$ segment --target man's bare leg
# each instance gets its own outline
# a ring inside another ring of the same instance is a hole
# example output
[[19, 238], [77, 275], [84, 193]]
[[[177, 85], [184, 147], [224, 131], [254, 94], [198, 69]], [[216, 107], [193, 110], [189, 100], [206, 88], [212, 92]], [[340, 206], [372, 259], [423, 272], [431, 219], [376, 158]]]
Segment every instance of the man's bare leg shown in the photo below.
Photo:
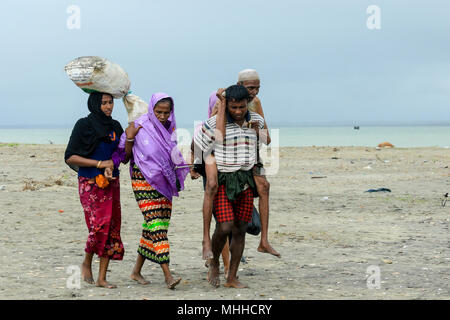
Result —
[[[225, 280], [226, 278], [227, 280], [229, 270], [230, 262], [230, 252], [229, 243], [228, 239], [225, 243], [224, 247], [221, 254], [222, 256], [222, 260], [224, 267]], [[213, 258], [206, 260], [205, 265], [208, 269], [210, 264], [210, 263], [212, 259]], [[207, 278], [209, 281], [209, 274], [208, 272]]]
[[93, 253], [86, 253], [85, 256], [85, 258], [82, 264], [82, 277], [84, 281], [90, 284], [95, 284], [95, 282], [93, 278], [92, 269], [92, 265]]
[[269, 253], [279, 258], [282, 256], [274, 249], [273, 249], [269, 242], [268, 237], [269, 213], [269, 195], [270, 185], [265, 176], [261, 176], [255, 174], [254, 177], [255, 182], [259, 196], [259, 211], [261, 219], [261, 238], [260, 243], [257, 250], [263, 253]]
[[210, 229], [212, 216], [213, 205], [213, 201], [218, 189], [217, 175], [217, 168], [214, 156], [210, 155], [205, 162], [205, 168], [207, 180], [204, 194], [203, 209], [203, 242], [202, 240], [203, 251], [202, 256], [204, 260], [212, 259], [213, 255], [210, 233]]
[[210, 259], [209, 268], [207, 279], [209, 283], [215, 287], [219, 287], [220, 283], [219, 271], [220, 263], [219, 259], [225, 245], [228, 240], [228, 235], [232, 232], [233, 222], [223, 222], [225, 223], [220, 223], [214, 232], [212, 239], [212, 247], [213, 257], [214, 258]]
[[142, 276], [141, 271], [145, 261], [145, 259], [142, 255], [138, 254], [138, 255], [135, 266], [130, 277], [131, 277], [131, 279], [136, 281], [140, 284], [145, 285], [149, 284], [151, 282], [148, 281]]
[[225, 279], [229, 278], [228, 277], [229, 270], [230, 266], [230, 252], [229, 241], [227, 238], [227, 241], [226, 241], [223, 249], [221, 255], [222, 253], [222, 259], [224, 267]]
[[106, 279], [106, 274], [110, 259], [106, 257], [100, 257], [100, 261], [99, 274], [98, 279], [96, 284], [98, 287], [102, 287], [111, 289], [116, 288], [116, 286], [112, 284], [109, 283]]
[[241, 260], [245, 245], [245, 236], [248, 223], [237, 220], [234, 221], [232, 232], [232, 238], [230, 247], [231, 255], [230, 267], [227, 279], [227, 281], [224, 285], [225, 287], [242, 288], [248, 287], [240, 282], [239, 281], [237, 275], [238, 268]]

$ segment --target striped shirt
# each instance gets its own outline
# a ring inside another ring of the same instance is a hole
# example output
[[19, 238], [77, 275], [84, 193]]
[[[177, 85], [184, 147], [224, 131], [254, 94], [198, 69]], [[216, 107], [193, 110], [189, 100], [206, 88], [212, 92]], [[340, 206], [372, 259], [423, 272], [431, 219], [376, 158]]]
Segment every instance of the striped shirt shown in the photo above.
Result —
[[[195, 147], [194, 151], [195, 155], [201, 154], [197, 151], [200, 150], [204, 153], [208, 154], [213, 150], [217, 165], [218, 171], [223, 172], [234, 172], [240, 170], [248, 171], [256, 164], [257, 160], [256, 151], [257, 153], [257, 138], [255, 130], [248, 128], [248, 121], [257, 121], [260, 129], [264, 129], [264, 120], [259, 114], [249, 111], [242, 127], [237, 124], [229, 117], [225, 128], [226, 134], [222, 144], [215, 141], [216, 115], [208, 119], [194, 137]], [[200, 163], [199, 155], [194, 163]]]

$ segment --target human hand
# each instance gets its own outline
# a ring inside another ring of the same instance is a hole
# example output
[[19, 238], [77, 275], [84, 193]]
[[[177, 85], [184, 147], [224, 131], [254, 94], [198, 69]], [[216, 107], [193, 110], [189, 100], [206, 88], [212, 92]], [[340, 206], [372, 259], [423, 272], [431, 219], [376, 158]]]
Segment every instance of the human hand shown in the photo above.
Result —
[[101, 162], [98, 168], [100, 169], [104, 169], [109, 168], [112, 170], [114, 169], [114, 162], [110, 159], [111, 160], [107, 160], [101, 161]]
[[218, 99], [214, 107], [213, 113], [211, 113], [215, 115], [218, 114], [224, 114], [226, 109], [226, 100], [224, 96], [225, 92], [225, 89], [221, 88], [220, 87], [217, 91], [216, 95], [218, 98]]
[[255, 133], [259, 133], [259, 122], [254, 120], [250, 121], [249, 121], [248, 125], [250, 129], [251, 128], [257, 132]]
[[190, 175], [192, 180], [198, 179], [201, 175], [192, 168], [190, 168]]
[[104, 174], [105, 178], [107, 178], [110, 182], [110, 180], [114, 180], [117, 178], [113, 177], [113, 169], [109, 167], [107, 167], [106, 169], [105, 167]]
[[225, 94], [226, 89], [224, 88], [219, 88], [216, 93], [217, 98], [218, 96], [219, 101], [224, 102], [226, 101]]
[[134, 139], [137, 134], [142, 127], [140, 124], [136, 129], [134, 123], [130, 123], [128, 127], [127, 127], [125, 131], [127, 139], [131, 140]]

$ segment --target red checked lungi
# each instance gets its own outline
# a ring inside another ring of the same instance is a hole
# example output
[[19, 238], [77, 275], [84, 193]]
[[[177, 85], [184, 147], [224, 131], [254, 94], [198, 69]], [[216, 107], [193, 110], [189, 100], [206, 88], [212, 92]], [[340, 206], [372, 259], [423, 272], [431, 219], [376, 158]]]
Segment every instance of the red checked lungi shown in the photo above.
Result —
[[254, 198], [253, 191], [249, 188], [241, 192], [238, 196], [233, 202], [229, 200], [226, 194], [226, 190], [225, 185], [220, 185], [214, 199], [214, 208], [216, 217], [218, 223], [229, 222], [234, 221], [234, 218], [244, 222], [250, 222], [252, 218], [253, 208], [253, 202]]

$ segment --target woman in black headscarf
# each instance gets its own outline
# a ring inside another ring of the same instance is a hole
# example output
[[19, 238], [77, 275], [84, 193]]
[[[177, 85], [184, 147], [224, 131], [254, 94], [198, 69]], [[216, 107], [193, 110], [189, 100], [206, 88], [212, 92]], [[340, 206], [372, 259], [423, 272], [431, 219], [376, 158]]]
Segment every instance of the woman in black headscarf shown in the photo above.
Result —
[[106, 272], [110, 259], [117, 260], [123, 260], [124, 250], [120, 235], [121, 218], [119, 174], [118, 167], [121, 159], [116, 150], [123, 130], [119, 122], [112, 119], [111, 115], [114, 107], [113, 97], [108, 94], [95, 92], [90, 94], [88, 101], [88, 106], [90, 113], [87, 117], [79, 119], [73, 129], [65, 154], [65, 162], [74, 170], [78, 172], [80, 202], [84, 210], [86, 223], [89, 230], [89, 234], [85, 249], [86, 254], [82, 267], [82, 274], [84, 281], [94, 284], [91, 265], [94, 253], [100, 257], [100, 265], [97, 286], [112, 288], [117, 287], [106, 281]]

